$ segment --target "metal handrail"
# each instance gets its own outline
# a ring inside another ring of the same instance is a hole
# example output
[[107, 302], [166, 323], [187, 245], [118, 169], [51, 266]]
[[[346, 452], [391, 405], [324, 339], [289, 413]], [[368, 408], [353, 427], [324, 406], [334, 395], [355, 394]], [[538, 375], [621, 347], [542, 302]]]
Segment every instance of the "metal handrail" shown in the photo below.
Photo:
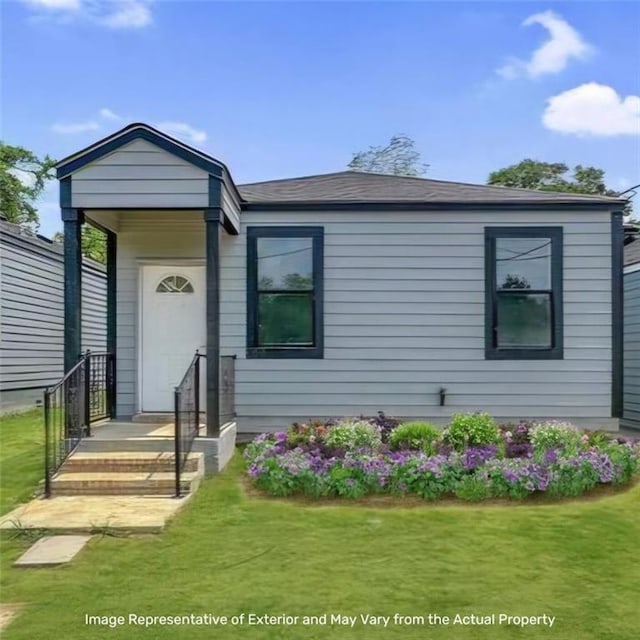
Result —
[[200, 360], [207, 357], [196, 350], [195, 354], [181, 381], [174, 391], [174, 428], [175, 450], [175, 497], [181, 497], [181, 475], [185, 466], [195, 438], [199, 434], [200, 416]]
[[113, 354], [106, 352], [96, 354], [87, 351], [73, 367], [65, 374], [61, 380], [44, 391], [45, 462], [44, 466], [45, 484], [45, 497], [50, 497], [52, 478], [69, 456], [76, 450], [82, 439], [91, 435], [91, 423], [101, 419], [113, 417], [114, 379], [114, 361]]

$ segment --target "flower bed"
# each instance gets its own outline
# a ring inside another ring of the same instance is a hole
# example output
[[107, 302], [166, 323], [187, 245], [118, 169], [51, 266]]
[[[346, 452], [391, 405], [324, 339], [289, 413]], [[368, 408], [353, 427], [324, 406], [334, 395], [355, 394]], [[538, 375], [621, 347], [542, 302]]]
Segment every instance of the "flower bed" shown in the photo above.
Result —
[[488, 414], [455, 414], [444, 431], [424, 422], [401, 423], [382, 414], [377, 418], [294, 425], [287, 431], [259, 435], [245, 450], [249, 478], [255, 486], [274, 496], [302, 495], [315, 498], [328, 497], [358, 498], [374, 494], [416, 495], [426, 500], [455, 496], [463, 500], [478, 501], [493, 498], [522, 499], [534, 494], [546, 494], [554, 497], [579, 496], [601, 485], [618, 485], [629, 483], [640, 470], [640, 441], [616, 437], [601, 431], [582, 431], [567, 423], [556, 422], [524, 423], [498, 426]]

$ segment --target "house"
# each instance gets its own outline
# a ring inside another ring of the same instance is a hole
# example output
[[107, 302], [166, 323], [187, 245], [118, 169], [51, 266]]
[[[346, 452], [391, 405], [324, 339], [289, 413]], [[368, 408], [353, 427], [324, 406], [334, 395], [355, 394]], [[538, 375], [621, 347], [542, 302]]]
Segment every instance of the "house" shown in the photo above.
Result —
[[568, 419], [585, 426], [616, 429], [622, 412], [622, 211], [625, 201], [607, 197], [535, 191], [344, 171], [323, 175], [237, 185], [224, 163], [145, 124], [132, 124], [61, 161], [57, 167], [65, 235], [65, 367], [73, 367], [81, 348], [81, 283], [79, 234], [83, 220], [106, 231], [108, 238], [108, 349], [116, 355], [116, 415], [125, 418], [136, 414], [172, 412], [174, 405], [173, 391], [187, 370], [196, 350], [206, 354], [207, 366], [201, 380], [208, 435], [216, 437], [222, 427], [220, 358], [235, 356], [235, 413], [239, 431], [257, 432], [316, 417], [385, 413], [403, 417], [424, 417], [443, 423], [453, 412], [485, 410], [505, 421], [532, 418]]
[[[64, 331], [63, 296], [64, 283], [62, 245], [6, 221], [0, 219], [0, 330], [1, 346], [0, 369], [0, 405], [3, 412], [15, 410], [42, 401], [44, 387], [54, 384], [63, 374], [63, 353]], [[79, 349], [103, 352], [106, 348], [106, 274], [104, 266], [85, 258], [82, 262], [82, 341]]]
[[623, 414], [621, 423], [624, 427], [640, 429], [640, 282], [640, 242], [637, 238], [638, 229], [629, 229], [625, 237], [624, 261], [624, 396]]

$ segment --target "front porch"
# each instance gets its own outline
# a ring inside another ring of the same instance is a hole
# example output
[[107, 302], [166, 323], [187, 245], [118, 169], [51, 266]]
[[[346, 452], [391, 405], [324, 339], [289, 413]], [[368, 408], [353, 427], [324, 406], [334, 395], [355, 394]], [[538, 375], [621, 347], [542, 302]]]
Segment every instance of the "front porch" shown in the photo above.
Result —
[[[174, 412], [176, 405], [175, 390], [190, 374], [196, 352], [201, 375], [187, 385], [189, 394], [198, 396], [198, 422], [203, 421], [206, 438], [218, 438], [224, 425], [232, 419], [223, 383], [225, 360], [234, 354], [220, 354], [220, 244], [224, 236], [239, 234], [240, 198], [223, 164], [145, 125], [133, 125], [59, 163], [60, 198], [65, 240], [65, 372], [77, 365], [82, 345], [81, 325], [82, 305], [81, 291], [82, 225], [89, 224], [103, 231], [106, 237], [107, 287], [107, 350], [113, 360], [113, 389], [109, 414], [124, 425], [137, 414]], [[115, 428], [133, 435], [140, 431], [132, 425]], [[193, 415], [193, 400], [182, 395], [182, 402]]]

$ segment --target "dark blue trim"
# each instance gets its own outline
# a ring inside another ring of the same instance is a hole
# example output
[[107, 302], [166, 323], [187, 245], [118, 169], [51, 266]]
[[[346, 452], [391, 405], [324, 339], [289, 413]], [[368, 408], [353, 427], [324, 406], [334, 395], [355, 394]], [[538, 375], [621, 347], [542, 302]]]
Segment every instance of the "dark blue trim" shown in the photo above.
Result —
[[[485, 227], [485, 360], [518, 360], [563, 359], [563, 227]], [[550, 349], [500, 348], [496, 347], [497, 329], [497, 306], [498, 296], [496, 288], [496, 239], [505, 237], [525, 238], [530, 237], [551, 238], [551, 303], [552, 345]]]
[[301, 211], [324, 212], [331, 211], [372, 212], [452, 211], [508, 211], [512, 212], [525, 211], [540, 211], [540, 208], [563, 211], [610, 211], [615, 204], [600, 202], [555, 202], [551, 201], [529, 202], [427, 202], [330, 202], [294, 202], [289, 201], [261, 203], [244, 202], [241, 206], [243, 211], [254, 212], [294, 212]]
[[160, 132], [154, 132], [145, 125], [132, 125], [122, 130], [122, 133], [117, 133], [97, 143], [84, 152], [80, 152], [80, 156], [67, 161], [63, 160], [57, 167], [57, 177], [61, 179], [110, 153], [135, 140], [143, 139], [205, 171], [213, 175], [222, 176], [225, 167], [216, 161], [207, 159], [201, 155], [194, 149], [182, 144], [164, 137]]
[[207, 355], [206, 382], [206, 428], [208, 437], [218, 437], [220, 432], [220, 282], [220, 259], [219, 240], [220, 236], [219, 209], [206, 209], [205, 214], [206, 274], [206, 333]]
[[[282, 359], [322, 359], [324, 355], [324, 228], [304, 226], [264, 226], [260, 227], [247, 227], [247, 358]], [[313, 307], [314, 346], [310, 347], [262, 347], [258, 345], [258, 306], [257, 239], [261, 237], [311, 237], [313, 241]]]
[[60, 180], [59, 189], [59, 193], [60, 207], [63, 209], [72, 207], [72, 179], [70, 175]]
[[[81, 241], [82, 213], [76, 210], [63, 209], [64, 231], [64, 241], [63, 245], [64, 257], [64, 370], [66, 374], [78, 361], [81, 355], [81, 318], [82, 264]], [[70, 214], [75, 211], [75, 215]]]
[[109, 399], [110, 405], [110, 414], [113, 418], [117, 413], [117, 235], [113, 232], [108, 230], [104, 230], [106, 237], [106, 263], [107, 285], [107, 306], [106, 310], [107, 330], [107, 351], [112, 354], [111, 361], [112, 371], [111, 369], [112, 382], [111, 387], [113, 390]]
[[624, 362], [623, 358], [624, 330], [623, 260], [624, 250], [623, 212], [618, 211], [611, 214], [612, 272], [612, 355], [611, 414], [614, 419], [623, 417]]
[[74, 222], [78, 221], [83, 222], [84, 218], [83, 212], [79, 209], [66, 207], [61, 209], [61, 219], [65, 222]]
[[208, 196], [209, 202], [209, 207], [214, 208], [222, 208], [222, 182], [220, 178], [209, 174]]

